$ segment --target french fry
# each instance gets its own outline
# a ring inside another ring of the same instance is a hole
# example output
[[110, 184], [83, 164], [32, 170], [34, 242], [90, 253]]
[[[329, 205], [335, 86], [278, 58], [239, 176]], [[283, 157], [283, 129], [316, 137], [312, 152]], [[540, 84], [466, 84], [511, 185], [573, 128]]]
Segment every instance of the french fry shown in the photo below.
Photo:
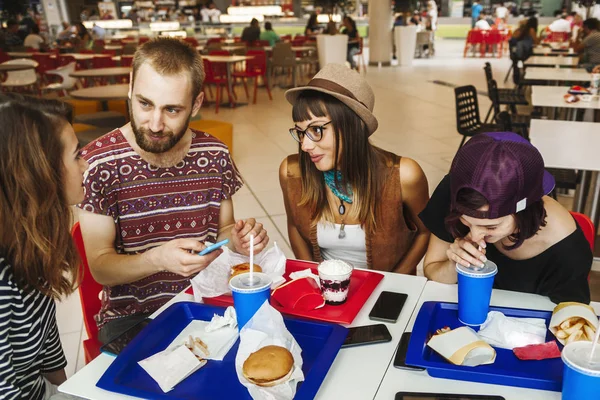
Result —
[[587, 324], [585, 325], [584, 326], [584, 331], [589, 341], [593, 341], [595, 337], [595, 333], [594, 329], [587, 325]]
[[555, 335], [558, 339], [566, 339], [569, 335], [565, 332], [562, 330], [558, 330]]
[[581, 330], [577, 330], [570, 335], [566, 341], [566, 344], [572, 343], [573, 342], [578, 341], [581, 336], [583, 332]]
[[563, 322], [560, 325], [560, 329], [564, 330], [569, 328], [571, 325], [572, 320], [576, 318], [570, 318], [568, 319], [567, 319]]
[[569, 335], [571, 335], [576, 332], [581, 330], [584, 324], [582, 321], [575, 323], [574, 325], [566, 329], [562, 329]]

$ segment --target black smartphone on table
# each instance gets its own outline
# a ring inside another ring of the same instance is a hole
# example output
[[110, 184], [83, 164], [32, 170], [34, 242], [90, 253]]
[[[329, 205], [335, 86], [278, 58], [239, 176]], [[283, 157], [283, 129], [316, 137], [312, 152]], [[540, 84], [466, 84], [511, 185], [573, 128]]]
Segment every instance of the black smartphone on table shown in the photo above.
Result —
[[397, 348], [395, 357], [393, 363], [394, 367], [402, 369], [414, 370], [421, 371], [425, 370], [424, 368], [413, 366], [406, 365], [406, 356], [408, 348], [411, 335], [411, 332], [406, 332], [402, 334], [402, 335]]
[[118, 355], [141, 331], [145, 327], [153, 320], [149, 318], [146, 318], [109, 342], [103, 345], [100, 349], [100, 351], [106, 353], [114, 355]]
[[372, 325], [349, 328], [346, 339], [342, 345], [342, 348], [361, 345], [388, 342], [392, 340], [391, 335], [387, 327], [383, 324]]
[[387, 291], [382, 291], [379, 296], [368, 317], [372, 320], [394, 323], [396, 322], [400, 314], [408, 296], [407, 294]]
[[501, 396], [493, 395], [483, 395], [461, 394], [452, 394], [430, 393], [406, 392], [397, 392], [394, 400], [505, 400], [505, 398]]

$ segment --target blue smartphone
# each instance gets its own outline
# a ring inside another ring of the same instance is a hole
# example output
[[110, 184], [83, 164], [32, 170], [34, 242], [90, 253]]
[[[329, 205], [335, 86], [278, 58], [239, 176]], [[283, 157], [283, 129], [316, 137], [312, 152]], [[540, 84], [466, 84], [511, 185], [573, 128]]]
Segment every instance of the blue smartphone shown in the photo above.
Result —
[[205, 248], [205, 249], [198, 253], [198, 255], [203, 256], [229, 243], [229, 239], [226, 239], [222, 241], [209, 246]]

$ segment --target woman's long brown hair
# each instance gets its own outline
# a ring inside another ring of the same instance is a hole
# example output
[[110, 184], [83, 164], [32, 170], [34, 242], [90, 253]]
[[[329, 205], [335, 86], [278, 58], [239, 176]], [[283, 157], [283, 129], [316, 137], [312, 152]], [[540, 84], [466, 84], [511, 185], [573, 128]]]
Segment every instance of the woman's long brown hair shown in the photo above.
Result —
[[16, 283], [27, 291], [35, 289], [50, 297], [57, 298], [73, 291], [77, 283], [77, 272], [80, 259], [70, 234], [71, 212], [65, 193], [63, 153], [61, 134], [66, 124], [70, 123], [71, 109], [64, 103], [53, 100], [44, 100], [14, 95], [1, 95], [0, 101], [0, 220], [3, 225], [0, 229], [0, 257], [4, 257], [12, 266]]
[[[313, 117], [330, 117], [335, 135], [335, 165], [338, 165], [343, 177], [344, 182], [336, 182], [338, 188], [343, 192], [348, 182], [353, 189], [353, 206], [350, 216], [358, 219], [366, 232], [373, 232], [381, 218], [381, 205], [376, 197], [381, 195], [384, 183], [389, 177], [385, 154], [369, 142], [368, 129], [358, 115], [343, 103], [332, 96], [320, 92], [307, 90], [299, 95], [293, 107], [292, 115], [295, 122], [307, 121]], [[312, 211], [312, 223], [321, 219], [332, 222], [339, 205], [327, 202], [327, 192], [323, 173], [317, 169], [307, 153], [299, 149], [302, 180], [302, 193], [300, 205], [309, 207]], [[341, 146], [341, 155], [338, 150]]]

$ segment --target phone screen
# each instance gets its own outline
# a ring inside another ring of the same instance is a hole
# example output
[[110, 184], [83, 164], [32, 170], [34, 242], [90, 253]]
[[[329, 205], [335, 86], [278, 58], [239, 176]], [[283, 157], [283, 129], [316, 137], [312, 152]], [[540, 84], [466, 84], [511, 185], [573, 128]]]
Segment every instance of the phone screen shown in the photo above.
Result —
[[349, 328], [347, 337], [342, 347], [346, 347], [365, 344], [374, 343], [388, 342], [392, 340], [390, 332], [384, 324], [372, 325]]
[[406, 356], [408, 348], [411, 335], [411, 332], [405, 332], [402, 336], [398, 345], [396, 353], [393, 364], [397, 368], [423, 371], [425, 369], [420, 367], [415, 367], [406, 365]]
[[416, 393], [400, 392], [396, 394], [395, 400], [505, 400], [503, 396], [489, 395], [479, 395], [457, 394], [448, 394], [426, 393]]
[[399, 316], [407, 298], [407, 294], [387, 291], [382, 291], [369, 315], [370, 319], [394, 323], [396, 322]]
[[103, 352], [108, 353], [115, 355], [118, 355], [137, 335], [146, 326], [153, 320], [149, 319], [145, 319], [140, 322], [121, 334], [110, 342], [102, 346], [100, 350]]

